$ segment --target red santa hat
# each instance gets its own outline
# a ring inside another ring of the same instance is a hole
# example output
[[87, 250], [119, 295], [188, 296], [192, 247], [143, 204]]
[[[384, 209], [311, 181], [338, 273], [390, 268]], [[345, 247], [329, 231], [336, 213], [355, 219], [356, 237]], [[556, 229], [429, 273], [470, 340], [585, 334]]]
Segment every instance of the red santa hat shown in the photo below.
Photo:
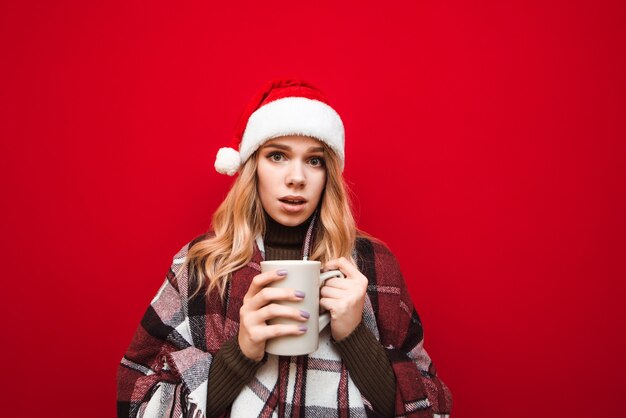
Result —
[[255, 95], [246, 108], [236, 128], [231, 148], [222, 148], [218, 151], [214, 168], [220, 173], [231, 176], [235, 174], [246, 160], [265, 142], [273, 138], [290, 135], [299, 135], [313, 137], [325, 143], [335, 151], [340, 160], [342, 171], [345, 163], [344, 144], [344, 128], [342, 120], [337, 113], [328, 103], [327, 99], [319, 89], [304, 81], [289, 79], [277, 79], [268, 83]]

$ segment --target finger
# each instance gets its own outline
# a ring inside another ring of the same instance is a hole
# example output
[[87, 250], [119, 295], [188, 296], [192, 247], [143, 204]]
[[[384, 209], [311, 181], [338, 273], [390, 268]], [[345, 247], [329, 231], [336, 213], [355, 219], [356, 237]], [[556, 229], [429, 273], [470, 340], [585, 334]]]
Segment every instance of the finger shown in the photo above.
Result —
[[296, 289], [288, 288], [275, 288], [267, 287], [262, 289], [255, 295], [253, 297], [246, 301], [247, 309], [254, 311], [258, 310], [274, 301], [301, 301], [305, 296], [304, 292]]
[[360, 273], [356, 266], [353, 265], [349, 260], [342, 256], [341, 258], [328, 261], [324, 266], [324, 271], [333, 270], [340, 270], [348, 278], [352, 277]]
[[341, 289], [338, 289], [333, 287], [323, 286], [320, 292], [320, 295], [324, 298], [340, 299], [346, 296], [346, 291]]
[[270, 325], [258, 327], [257, 333], [259, 339], [266, 340], [282, 336], [293, 335], [301, 335], [305, 333], [308, 329], [307, 325], [302, 324], [298, 325], [291, 325], [277, 324], [275, 325]]
[[324, 285], [326, 287], [330, 287], [334, 288], [347, 290], [352, 288], [353, 284], [349, 281], [348, 281], [343, 278], [334, 278], [326, 280], [326, 281]]
[[336, 306], [336, 299], [329, 298], [323, 297], [324, 298], [320, 298], [319, 304], [321, 308], [325, 311], [329, 311], [331, 313], [331, 317], [334, 310]]
[[271, 319], [278, 318], [285, 318], [303, 322], [308, 320], [310, 313], [308, 312], [291, 307], [284, 306], [277, 304], [270, 304], [257, 311], [259, 321], [264, 322]]
[[271, 271], [265, 272], [255, 276], [250, 285], [246, 296], [251, 297], [257, 294], [258, 292], [269, 284], [279, 280], [285, 278], [287, 271], [285, 270], [273, 270]]

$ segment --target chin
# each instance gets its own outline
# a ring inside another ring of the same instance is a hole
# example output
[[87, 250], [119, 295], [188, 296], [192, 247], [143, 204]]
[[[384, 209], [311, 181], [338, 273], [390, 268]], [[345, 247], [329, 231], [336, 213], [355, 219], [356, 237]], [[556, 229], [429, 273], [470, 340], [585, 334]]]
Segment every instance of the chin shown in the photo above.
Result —
[[308, 216], [303, 218], [298, 218], [282, 217], [278, 219], [274, 219], [283, 226], [295, 227], [300, 225], [308, 219]]
[[286, 214], [279, 210], [278, 213], [272, 214], [273, 213], [268, 213], [270, 217], [280, 224], [284, 226], [293, 227], [298, 226], [305, 222], [311, 216], [313, 212], [309, 213], [293, 215]]

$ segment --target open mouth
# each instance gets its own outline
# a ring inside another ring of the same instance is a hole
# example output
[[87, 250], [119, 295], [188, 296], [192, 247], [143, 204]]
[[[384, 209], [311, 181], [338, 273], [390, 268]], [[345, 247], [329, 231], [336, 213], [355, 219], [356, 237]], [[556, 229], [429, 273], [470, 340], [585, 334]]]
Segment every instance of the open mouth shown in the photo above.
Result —
[[297, 206], [305, 204], [306, 202], [305, 200], [295, 199], [279, 199], [279, 201], [290, 205]]

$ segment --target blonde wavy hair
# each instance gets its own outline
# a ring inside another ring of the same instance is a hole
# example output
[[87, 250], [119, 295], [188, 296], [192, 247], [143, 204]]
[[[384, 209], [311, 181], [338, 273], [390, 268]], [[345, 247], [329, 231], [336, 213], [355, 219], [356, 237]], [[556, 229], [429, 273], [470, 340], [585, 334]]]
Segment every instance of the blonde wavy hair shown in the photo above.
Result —
[[[265, 217], [257, 187], [257, 150], [244, 164], [238, 176], [226, 197], [214, 214], [212, 220], [213, 235], [194, 244], [189, 250], [180, 272], [187, 270], [196, 274], [189, 274], [195, 280], [195, 290], [190, 297], [196, 296], [206, 285], [206, 297], [216, 288], [222, 298], [233, 272], [243, 267], [252, 260], [256, 237], [265, 233]], [[350, 259], [358, 233], [352, 211], [349, 190], [343, 178], [338, 157], [330, 147], [323, 143], [326, 168], [326, 184], [320, 203], [318, 225], [314, 243], [309, 259], [324, 263], [332, 259], [343, 257]]]

